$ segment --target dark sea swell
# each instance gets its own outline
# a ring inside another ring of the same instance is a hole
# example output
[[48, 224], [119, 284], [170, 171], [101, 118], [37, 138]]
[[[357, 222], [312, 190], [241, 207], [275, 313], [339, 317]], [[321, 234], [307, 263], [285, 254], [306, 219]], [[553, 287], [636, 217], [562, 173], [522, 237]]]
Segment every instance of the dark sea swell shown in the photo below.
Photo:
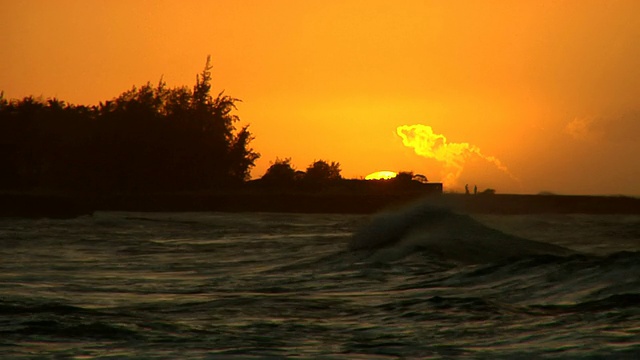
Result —
[[421, 250], [447, 261], [453, 261], [472, 264], [494, 262], [506, 259], [539, 254], [569, 255], [575, 251], [557, 245], [518, 237], [487, 226], [466, 215], [457, 214], [447, 209], [435, 208], [428, 204], [419, 204], [400, 210], [375, 215], [370, 222], [356, 231], [349, 244], [351, 250], [364, 249], [402, 248], [411, 250]]
[[415, 208], [369, 218], [355, 215], [184, 213], [98, 213], [91, 217], [63, 220], [0, 219], [0, 355], [4, 358], [293, 358], [623, 358], [634, 359], [640, 357], [640, 216], [538, 215], [469, 217], [444, 210]]

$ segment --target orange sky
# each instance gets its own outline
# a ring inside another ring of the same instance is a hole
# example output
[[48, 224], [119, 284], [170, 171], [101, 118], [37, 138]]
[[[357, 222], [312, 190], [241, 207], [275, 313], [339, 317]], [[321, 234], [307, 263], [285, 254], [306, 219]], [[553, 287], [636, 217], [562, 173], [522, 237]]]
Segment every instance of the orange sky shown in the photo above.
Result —
[[[0, 0], [0, 88], [8, 99], [34, 95], [57, 97], [76, 104], [92, 104], [115, 97], [132, 86], [157, 81], [162, 75], [169, 85], [192, 85], [210, 53], [214, 69], [214, 89], [243, 100], [237, 113], [257, 137], [252, 145], [262, 156], [252, 174], [259, 178], [276, 157], [289, 157], [300, 170], [318, 158], [341, 163], [344, 177], [362, 177], [377, 170], [412, 171], [426, 175], [431, 181], [447, 181], [447, 190], [461, 190], [466, 183], [502, 193], [623, 194], [640, 196], [640, 91], [640, 1], [400, 1], [263, 1], [241, 0], [217, 1], [137, 1], [133, 0], [23, 1]], [[444, 158], [426, 158], [405, 145], [395, 128], [404, 125], [425, 125], [441, 138], [438, 152], [458, 150]]]

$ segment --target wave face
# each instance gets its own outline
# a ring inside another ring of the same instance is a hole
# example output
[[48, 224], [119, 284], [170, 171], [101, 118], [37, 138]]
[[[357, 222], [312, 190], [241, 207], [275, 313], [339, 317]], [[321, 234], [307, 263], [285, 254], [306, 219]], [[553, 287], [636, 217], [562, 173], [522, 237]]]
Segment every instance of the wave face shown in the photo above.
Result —
[[398, 253], [398, 248], [404, 249], [405, 255], [413, 249], [425, 252], [441, 260], [468, 263], [485, 263], [503, 260], [510, 258], [544, 254], [551, 255], [569, 255], [575, 252], [560, 246], [526, 239], [486, 226], [467, 215], [458, 214], [446, 208], [435, 207], [429, 204], [419, 204], [396, 211], [382, 213], [373, 217], [369, 223], [355, 232], [349, 244], [350, 250], [373, 249], [383, 249], [396, 248], [388, 252]]

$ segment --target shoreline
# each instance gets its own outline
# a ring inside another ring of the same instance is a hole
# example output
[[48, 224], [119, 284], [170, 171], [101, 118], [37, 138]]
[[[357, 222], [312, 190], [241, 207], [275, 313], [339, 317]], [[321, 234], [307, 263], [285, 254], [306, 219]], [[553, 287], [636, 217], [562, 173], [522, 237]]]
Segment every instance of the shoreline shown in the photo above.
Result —
[[410, 192], [393, 192], [364, 194], [326, 193], [238, 193], [230, 192], [225, 194], [221, 193], [195, 194], [136, 194], [107, 196], [87, 195], [5, 194], [0, 194], [0, 218], [70, 218], [91, 214], [98, 211], [167, 212], [258, 212], [370, 214], [407, 205], [417, 202], [427, 202], [437, 206], [446, 207], [458, 212], [474, 214], [496, 214], [507, 215], [552, 213], [557, 214], [640, 214], [640, 198], [621, 196], [565, 195], [480, 194], [476, 195], [454, 194], [429, 194]]

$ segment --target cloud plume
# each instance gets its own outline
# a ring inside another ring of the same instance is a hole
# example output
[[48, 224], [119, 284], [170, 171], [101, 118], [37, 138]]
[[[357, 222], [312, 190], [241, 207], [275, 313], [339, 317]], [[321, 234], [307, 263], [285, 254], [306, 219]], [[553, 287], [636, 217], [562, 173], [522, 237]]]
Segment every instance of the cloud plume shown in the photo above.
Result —
[[473, 157], [482, 159], [490, 163], [513, 179], [517, 181], [517, 179], [496, 157], [484, 155], [477, 146], [465, 142], [461, 143], [448, 142], [444, 135], [435, 133], [430, 126], [419, 124], [414, 125], [403, 125], [396, 128], [397, 135], [401, 137], [404, 145], [408, 147], [413, 148], [416, 154], [431, 159], [435, 160], [444, 164], [443, 175], [442, 181], [446, 187], [455, 187], [464, 169], [466, 162]]

